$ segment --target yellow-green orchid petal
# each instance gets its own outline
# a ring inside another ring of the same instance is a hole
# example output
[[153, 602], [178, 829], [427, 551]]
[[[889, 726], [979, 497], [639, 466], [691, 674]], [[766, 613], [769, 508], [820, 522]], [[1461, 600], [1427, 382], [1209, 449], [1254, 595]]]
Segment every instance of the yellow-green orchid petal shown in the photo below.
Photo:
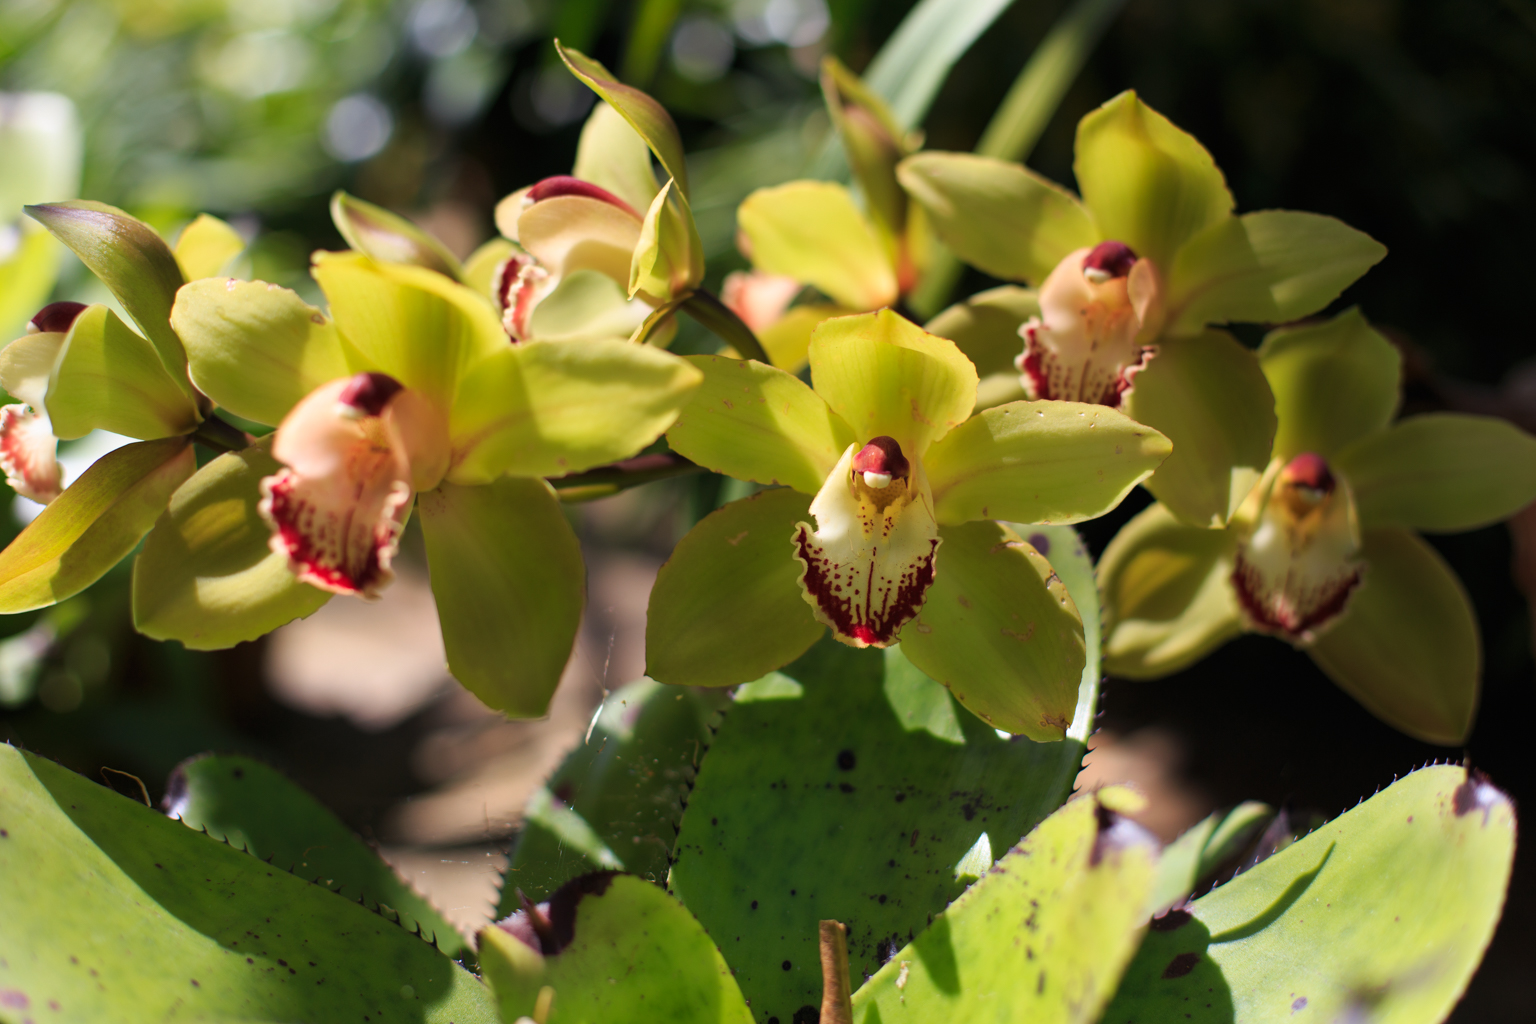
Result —
[[380, 264], [359, 253], [316, 253], [312, 272], [330, 303], [332, 318], [343, 336], [350, 369], [386, 372], [405, 386], [419, 390], [444, 409], [450, 407], [461, 377], [476, 363], [508, 347], [507, 336], [488, 299], [432, 270], [399, 264]]
[[0, 553], [0, 613], [9, 614], [50, 606], [86, 589], [129, 553], [152, 527], [172, 494], [196, 469], [191, 443], [180, 436], [126, 445], [99, 459], [53, 501]]
[[1454, 532], [1472, 529], [1505, 519], [1536, 500], [1536, 439], [1503, 419], [1441, 412], [1411, 417], [1360, 439], [1340, 452], [1336, 464], [1349, 486], [1362, 526], [1400, 526], [1431, 532]]
[[418, 508], [450, 672], [486, 705], [514, 717], [539, 717], [547, 712], [548, 704], [572, 651], [585, 602], [585, 575], [579, 543], [550, 487], [543, 481], [505, 476], [484, 486], [459, 486], [448, 482], [419, 496]]
[[1268, 466], [1276, 425], [1275, 402], [1253, 353], [1224, 332], [1209, 331], [1194, 337], [1163, 340], [1153, 358], [1134, 376], [1131, 390], [1124, 396], [1122, 408], [1133, 418], [1164, 433], [1173, 444], [1173, 452], [1147, 483], [1148, 489], [1176, 515], [1189, 524], [1219, 528], [1225, 525]]
[[1385, 246], [1334, 218], [1305, 212], [1269, 210], [1221, 219], [1190, 240], [1177, 253], [1167, 282], [1168, 332], [1195, 333], [1212, 323], [1239, 322], [1279, 323], [1294, 320], [1322, 309], [1387, 254]]
[[582, 128], [572, 172], [573, 176], [601, 187], [622, 199], [636, 210], [647, 210], [659, 189], [652, 167], [651, 154], [645, 140], [612, 105], [599, 101]]
[[196, 218], [183, 229], [174, 249], [175, 258], [187, 280], [191, 281], [228, 274], [234, 261], [246, 250], [246, 242], [237, 231], [224, 221], [205, 213]]
[[793, 373], [805, 366], [808, 360], [810, 338], [816, 326], [828, 318], [847, 315], [855, 311], [833, 305], [817, 303], [793, 307], [772, 323], [755, 332], [772, 365]]
[[493, 295], [496, 276], [502, 265], [518, 251], [517, 247], [506, 238], [494, 237], [478, 247], [464, 262], [462, 277], [463, 282], [478, 294]]
[[576, 342], [604, 338], [629, 338], [653, 310], [642, 301], [628, 299], [622, 286], [604, 274], [589, 270], [580, 270], [562, 277], [556, 287], [537, 303], [528, 321], [530, 338], [540, 341]]
[[641, 237], [644, 222], [640, 214], [624, 206], [585, 194], [561, 193], [537, 200], [524, 207], [517, 217], [518, 243], [552, 274], [561, 275], [584, 269], [595, 270], [626, 286], [630, 283], [632, 266]]
[[1359, 310], [1352, 308], [1326, 322], [1276, 330], [1268, 335], [1259, 349], [1259, 361], [1274, 393], [1278, 422], [1273, 455], [1283, 461], [1308, 450], [1329, 459], [1349, 444], [1389, 424], [1398, 407], [1401, 359], [1396, 349], [1369, 324]]
[[983, 378], [996, 373], [1016, 374], [1015, 361], [1024, 348], [1019, 330], [1027, 320], [1040, 314], [1039, 297], [1033, 290], [1005, 285], [981, 292], [944, 310], [925, 325], [924, 329], [930, 333], [952, 340], [975, 366], [978, 374]]
[[907, 157], [898, 168], [898, 176], [909, 194], [927, 211], [936, 233], [961, 259], [994, 276], [1039, 285], [1069, 252], [1094, 245], [1103, 235], [1081, 202], [1070, 192], [1021, 165], [972, 154], [929, 152]]
[[1162, 434], [1106, 406], [1054, 401], [1015, 401], [974, 415], [931, 447], [924, 459], [940, 524], [950, 525], [985, 519], [1060, 525], [1086, 521], [1113, 509], [1168, 456], [1172, 446]]
[[856, 441], [852, 430], [814, 391], [790, 373], [752, 361], [705, 355], [686, 358], [703, 373], [703, 382], [667, 433], [669, 446], [691, 460], [726, 475], [765, 484], [783, 484], [805, 494], [815, 494], [847, 447]]
[[571, 48], [563, 47], [557, 39], [555, 46], [560, 56], [572, 73], [615, 109], [645, 141], [660, 163], [666, 175], [675, 180], [684, 198], [689, 194], [687, 171], [682, 143], [675, 124], [670, 115], [657, 101], [642, 91], [622, 83], [600, 63]]
[[692, 291], [703, 279], [704, 267], [701, 241], [686, 199], [677, 188], [675, 181], [669, 180], [653, 200], [642, 224], [629, 267], [628, 290], [630, 297], [639, 295], [658, 305]]
[[332, 197], [331, 210], [333, 223], [350, 247], [382, 263], [410, 265], [427, 268], [455, 279], [462, 277], [462, 268], [457, 258], [439, 241], [408, 220], [383, 208], [338, 190]]
[[1105, 617], [1105, 669], [1111, 674], [1133, 679], [1155, 679], [1191, 665], [1243, 631], [1239, 611], [1230, 580], [1234, 566], [1236, 537], [1230, 532], [1183, 525], [1163, 506], [1155, 503], [1126, 524], [1105, 549], [1097, 570]]
[[238, 416], [275, 427], [299, 400], [323, 383], [348, 375], [349, 369], [335, 326], [320, 310], [304, 302], [294, 291], [263, 282], [244, 282], [229, 278], [207, 278], [182, 286], [171, 314], [171, 322], [187, 349], [190, 377], [203, 393]]
[[455, 454], [447, 479], [457, 484], [486, 483], [504, 474], [519, 476], [561, 476], [632, 456], [670, 427], [703, 378], [702, 372], [677, 357], [650, 347], [609, 339], [570, 344], [535, 342], [505, 349], [485, 361], [466, 378], [452, 411], [450, 430]]
[[151, 343], [130, 329], [106, 305], [94, 305], [82, 312], [74, 321], [54, 364], [45, 403], [55, 436], [64, 439], [78, 438], [97, 428], [145, 440], [174, 436], [194, 429], [202, 418], [196, 405], [166, 369]]
[[918, 669], [946, 686], [962, 704], [995, 728], [1041, 741], [1061, 740], [1073, 717], [1086, 654], [1082, 621], [1069, 594], [1044, 557], [1005, 526], [990, 522], [941, 527], [940, 565], [918, 616], [901, 631], [901, 650]]
[[907, 134], [898, 123], [884, 100], [836, 58], [830, 55], [823, 58], [820, 81], [823, 98], [876, 226], [894, 244], [906, 227], [909, 201], [896, 178], [896, 164], [909, 150]]
[[889, 305], [897, 299], [897, 281], [891, 262], [875, 231], [844, 186], [829, 182], [796, 181], [752, 192], [737, 210], [738, 225], [746, 241], [747, 253], [756, 268], [813, 285], [837, 303], [849, 309], [870, 310]]
[[707, 516], [684, 537], [660, 571], [650, 597], [646, 627], [647, 675], [661, 682], [685, 685], [726, 686], [751, 681], [794, 660], [822, 635], [823, 629], [804, 602], [798, 582], [802, 567], [790, 554], [795, 525], [807, 517], [810, 498], [791, 489], [775, 489], [733, 502]]
[[1230, 216], [1234, 203], [1220, 170], [1200, 143], [1127, 90], [1082, 119], [1077, 130], [1074, 169], [1081, 193], [1101, 238], [1119, 240], [1160, 267], [1171, 267], [1176, 250], [1207, 227]]
[[813, 332], [809, 353], [813, 384], [818, 394], [850, 427], [861, 444], [877, 436], [892, 436], [908, 455], [922, 456], [929, 446], [971, 415], [978, 380], [974, 366], [952, 342], [929, 334], [889, 309], [823, 321]]
[[178, 641], [193, 650], [222, 649], [257, 638], [294, 619], [308, 616], [328, 601], [332, 594], [299, 581], [289, 568], [287, 557], [270, 549], [268, 525], [260, 515], [261, 481], [283, 468], [269, 454], [267, 442], [214, 458], [172, 494], [169, 505], [151, 530], [134, 565], [132, 596], [135, 629], [153, 639]]
[[61, 244], [47, 231], [23, 221], [19, 228], [21, 234], [20, 243], [12, 253], [0, 261], [0, 338], [13, 337], [47, 300], [57, 278], [63, 251]]
[[1471, 604], [1459, 580], [1434, 550], [1407, 529], [1387, 527], [1364, 531], [1362, 556], [1368, 566], [1342, 617], [1306, 649], [1322, 669], [1340, 686], [1376, 716], [1409, 735], [1427, 742], [1453, 746], [1463, 744], [1471, 727], [1478, 700], [1481, 654], [1478, 630]]

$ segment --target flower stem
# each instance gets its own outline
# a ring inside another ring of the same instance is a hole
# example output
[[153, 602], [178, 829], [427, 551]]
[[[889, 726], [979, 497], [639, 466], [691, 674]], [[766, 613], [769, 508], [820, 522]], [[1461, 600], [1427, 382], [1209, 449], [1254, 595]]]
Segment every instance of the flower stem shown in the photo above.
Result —
[[648, 482], [701, 472], [704, 468], [675, 453], [661, 452], [639, 456], [576, 474], [548, 479], [561, 501], [567, 503], [577, 503], [599, 499]]
[[703, 326], [731, 345], [744, 358], [770, 364], [770, 360], [752, 330], [742, 321], [738, 315], [707, 290], [698, 289], [681, 303], [681, 308]]
[[253, 438], [230, 423], [210, 414], [191, 434], [193, 440], [221, 454], [245, 449], [253, 442]]

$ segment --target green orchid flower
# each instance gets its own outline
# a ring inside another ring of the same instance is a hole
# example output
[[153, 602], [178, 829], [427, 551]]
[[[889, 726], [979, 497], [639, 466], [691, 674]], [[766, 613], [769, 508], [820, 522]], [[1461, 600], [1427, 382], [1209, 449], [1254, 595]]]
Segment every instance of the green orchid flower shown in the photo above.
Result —
[[1477, 704], [1481, 656], [1474, 612], [1455, 574], [1415, 532], [1458, 532], [1497, 522], [1536, 500], [1536, 440], [1502, 419], [1436, 412], [1393, 421], [1400, 399], [1400, 354], [1353, 309], [1328, 322], [1279, 330], [1268, 335], [1257, 356], [1277, 401], [1278, 428], [1269, 467], [1227, 529], [1213, 532], [1181, 524], [1163, 504], [1154, 504], [1126, 525], [1106, 549], [1098, 571], [1106, 615], [1105, 663], [1109, 672], [1131, 678], [1157, 678], [1190, 665], [1242, 631], [1271, 634], [1305, 651], [1342, 688], [1382, 720], [1418, 739], [1455, 746], [1466, 738]]
[[[892, 306], [918, 286], [931, 257], [931, 235], [923, 209], [912, 202], [896, 180], [898, 162], [919, 148], [922, 134], [903, 131], [885, 101], [836, 59], [829, 56], [822, 61], [822, 94], [864, 200], [862, 208], [849, 188], [836, 182], [802, 180], [756, 190], [737, 208], [738, 244], [753, 270], [727, 275], [720, 297], [759, 337], [773, 364], [795, 372], [805, 364], [811, 332], [823, 319]], [[790, 306], [809, 287], [829, 299]]]
[[135, 570], [134, 611], [140, 631], [197, 647], [229, 646], [317, 608], [336, 593], [373, 598], [389, 583], [401, 531], [414, 505], [419, 514], [451, 673], [490, 706], [523, 717], [543, 714], [573, 646], [586, 594], [579, 545], [547, 480], [626, 458], [660, 437], [703, 377], [681, 359], [650, 347], [607, 338], [580, 345], [511, 342], [488, 298], [432, 268], [376, 261], [353, 251], [315, 254], [313, 273], [329, 303], [329, 317], [282, 287], [214, 278], [181, 288], [170, 317], [188, 352], [191, 377], [203, 393], [238, 416], [278, 428], [254, 447], [224, 456], [199, 470], [149, 536]]
[[[115, 208], [93, 201], [27, 206], [28, 214], [79, 256], [120, 302], [142, 333], [134, 331], [107, 306], [58, 301], [34, 315], [25, 334], [0, 351], [0, 385], [19, 402], [0, 407], [0, 467], [13, 490], [47, 506], [0, 554], [0, 613], [15, 613], [51, 605], [87, 588], [132, 550], [196, 466], [191, 442], [199, 440], [221, 451], [247, 443], [243, 432], [210, 415], [210, 403], [188, 378], [186, 351], [168, 319], [176, 291], [184, 282], [222, 271], [245, 250], [245, 241], [225, 223], [204, 214], [185, 228], [174, 250], [148, 225]], [[58, 439], [77, 439], [98, 428], [140, 440], [108, 454], [66, 487], [56, 455]]]
[[1168, 435], [1176, 450], [1147, 486], [1180, 519], [1199, 526], [1222, 527], [1257, 480], [1268, 461], [1274, 429], [1271, 395], [1252, 354], [1211, 323], [1291, 321], [1321, 309], [1386, 254], [1378, 242], [1332, 218], [1280, 209], [1234, 215], [1234, 201], [1210, 154], [1193, 138], [1126, 91], [1083, 118], [1077, 129], [1075, 171], [1081, 198], [1020, 165], [968, 154], [927, 152], [908, 157], [897, 170], [901, 183], [930, 216], [937, 234], [960, 258], [1001, 279], [1028, 283], [1036, 292], [1011, 286], [985, 293], [938, 316], [928, 328], [956, 340], [987, 374], [1013, 363], [1028, 397], [1106, 403]]
[[976, 370], [956, 346], [887, 311], [823, 320], [808, 344], [812, 387], [780, 368], [717, 356], [690, 356], [705, 380], [666, 437], [674, 450], [719, 473], [778, 487], [726, 505], [699, 523], [662, 567], [649, 604], [646, 671], [661, 683], [728, 686], [760, 677], [802, 654], [830, 626], [839, 641], [856, 647], [901, 645], [908, 658], [994, 727], [1040, 739], [1060, 739], [1073, 714], [1086, 651], [1078, 612], [1041, 551], [998, 521], [1071, 524], [1109, 511], [1169, 454], [1167, 438], [1102, 405], [1019, 401], [974, 415]]

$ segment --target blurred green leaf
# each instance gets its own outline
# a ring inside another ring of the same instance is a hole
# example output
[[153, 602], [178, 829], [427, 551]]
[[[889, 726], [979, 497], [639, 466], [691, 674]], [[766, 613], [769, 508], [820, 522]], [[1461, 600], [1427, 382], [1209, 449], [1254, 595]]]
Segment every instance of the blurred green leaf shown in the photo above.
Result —
[[54, 286], [63, 254], [61, 244], [46, 231], [33, 228], [22, 232], [18, 246], [9, 256], [0, 261], [0, 339], [9, 340], [21, 335], [32, 317], [45, 305]]
[[910, 129], [920, 125], [948, 74], [973, 43], [1010, 6], [1013, 0], [922, 0], [912, 8], [866, 69], [863, 80], [872, 90], [889, 101], [891, 111], [900, 124]]

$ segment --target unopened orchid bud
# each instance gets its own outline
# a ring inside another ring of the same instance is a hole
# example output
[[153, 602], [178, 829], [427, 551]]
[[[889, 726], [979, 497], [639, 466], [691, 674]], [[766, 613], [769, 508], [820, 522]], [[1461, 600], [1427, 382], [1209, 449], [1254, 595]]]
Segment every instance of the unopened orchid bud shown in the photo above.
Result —
[[1111, 280], [1128, 276], [1137, 259], [1135, 252], [1126, 244], [1116, 241], [1106, 241], [1100, 243], [1091, 250], [1083, 260], [1083, 275], [1091, 284], [1103, 284]]
[[31, 318], [27, 328], [28, 333], [67, 333], [76, 319], [87, 307], [84, 303], [68, 301], [61, 301], [47, 305]]
[[852, 463], [853, 472], [862, 474], [865, 485], [877, 490], [888, 488], [895, 479], [906, 479], [909, 472], [909, 464], [898, 443], [891, 437], [882, 435], [874, 438], [855, 454]]

